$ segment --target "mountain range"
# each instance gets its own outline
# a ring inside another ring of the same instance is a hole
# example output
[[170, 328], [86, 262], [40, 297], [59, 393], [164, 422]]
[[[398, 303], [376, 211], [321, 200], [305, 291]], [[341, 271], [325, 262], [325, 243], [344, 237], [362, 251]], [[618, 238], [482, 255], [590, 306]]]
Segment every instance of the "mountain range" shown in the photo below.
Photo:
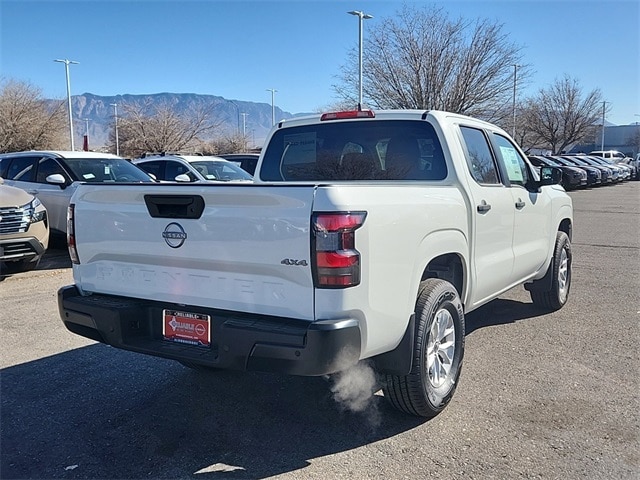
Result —
[[[245, 135], [250, 146], [261, 146], [272, 125], [272, 109], [271, 104], [237, 100], [229, 100], [219, 96], [187, 93], [162, 93], [137, 95], [129, 94], [110, 96], [101, 96], [88, 93], [80, 95], [73, 95], [71, 99], [76, 143], [82, 146], [82, 138], [88, 131], [89, 147], [93, 150], [100, 150], [109, 144], [109, 133], [113, 130], [116, 114], [121, 119], [126, 113], [127, 107], [134, 106], [142, 107], [147, 114], [152, 114], [154, 107], [170, 104], [178, 114], [185, 114], [199, 107], [211, 108], [214, 122], [219, 123], [215, 137], [224, 136]], [[275, 106], [275, 122], [296, 116]]]

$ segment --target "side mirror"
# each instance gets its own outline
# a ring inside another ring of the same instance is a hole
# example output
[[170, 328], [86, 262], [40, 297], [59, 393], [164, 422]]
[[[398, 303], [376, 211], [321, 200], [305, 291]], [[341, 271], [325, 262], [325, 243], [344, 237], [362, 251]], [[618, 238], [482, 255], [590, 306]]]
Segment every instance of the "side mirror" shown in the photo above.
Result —
[[539, 185], [542, 186], [549, 185], [553, 185], [561, 183], [562, 177], [562, 170], [556, 167], [550, 166], [542, 166], [540, 169], [540, 180]]
[[175, 177], [175, 181], [180, 182], [191, 182], [191, 178], [186, 174], [180, 174]]
[[65, 189], [67, 185], [67, 183], [63, 175], [58, 173], [59, 174], [52, 174], [46, 177], [46, 182], [51, 184], [60, 186], [61, 189]]

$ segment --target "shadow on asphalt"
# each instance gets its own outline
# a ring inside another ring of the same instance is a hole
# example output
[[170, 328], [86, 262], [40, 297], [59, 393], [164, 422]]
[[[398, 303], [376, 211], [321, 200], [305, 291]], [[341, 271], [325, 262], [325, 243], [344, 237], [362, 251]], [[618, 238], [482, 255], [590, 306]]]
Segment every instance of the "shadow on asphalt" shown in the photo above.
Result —
[[381, 396], [374, 396], [368, 409], [362, 413], [352, 413], [343, 409], [333, 399], [328, 381], [319, 377], [299, 377], [240, 372], [194, 372], [175, 362], [113, 349], [100, 343], [2, 370], [2, 426], [1, 433], [3, 478], [190, 478], [198, 472], [205, 478], [263, 478], [304, 468], [312, 459], [361, 447], [412, 429], [424, 423], [424, 419], [412, 417], [396, 411]]
[[[358, 413], [350, 412], [334, 400], [329, 380], [318, 377], [298, 377], [246, 372], [195, 372], [171, 361], [114, 349], [101, 343], [4, 369], [0, 373], [2, 381], [0, 443], [2, 450], [0, 469], [3, 478], [192, 478], [197, 472], [199, 477], [235, 479], [264, 478], [305, 468], [313, 459], [358, 448], [408, 431], [425, 423], [424, 419], [409, 416], [395, 410], [379, 395], [373, 396], [367, 409]], [[467, 334], [488, 326], [512, 323], [546, 314], [531, 304], [507, 299], [497, 299], [466, 316]], [[67, 268], [71, 266], [66, 248], [52, 248], [43, 259], [37, 270]]]
[[550, 312], [534, 305], [533, 303], [526, 303], [515, 300], [498, 298], [479, 308], [465, 315], [465, 325], [466, 335], [470, 335], [475, 331], [485, 327], [514, 323], [521, 320], [525, 320], [549, 314]]
[[71, 262], [66, 245], [58, 244], [54, 244], [54, 246], [50, 245], [38, 265], [36, 269], [30, 272], [21, 272], [9, 274], [4, 274], [4, 263], [0, 268], [0, 282], [12, 276], [18, 275], [29, 274], [34, 271], [53, 270], [68, 268], [71, 268]]

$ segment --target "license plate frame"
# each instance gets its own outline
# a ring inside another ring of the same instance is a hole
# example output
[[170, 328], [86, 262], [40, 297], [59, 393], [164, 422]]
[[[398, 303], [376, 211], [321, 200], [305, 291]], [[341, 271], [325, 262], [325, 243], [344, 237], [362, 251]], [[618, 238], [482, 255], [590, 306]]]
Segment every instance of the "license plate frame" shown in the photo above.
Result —
[[174, 343], [178, 343], [203, 348], [209, 348], [211, 345], [211, 319], [210, 315], [170, 309], [163, 309], [162, 328], [163, 340]]

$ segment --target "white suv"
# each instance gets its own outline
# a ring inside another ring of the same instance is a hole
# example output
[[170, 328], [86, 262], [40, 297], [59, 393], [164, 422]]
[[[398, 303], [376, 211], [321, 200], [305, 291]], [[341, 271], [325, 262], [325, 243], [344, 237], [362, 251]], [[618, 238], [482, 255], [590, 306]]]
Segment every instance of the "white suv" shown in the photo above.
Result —
[[252, 181], [253, 177], [235, 163], [216, 156], [182, 155], [161, 155], [157, 156], [151, 156], [133, 160], [133, 163], [160, 181], [179, 182], [219, 182], [242, 181], [247, 182]]
[[608, 150], [604, 151], [593, 151], [589, 153], [589, 155], [598, 156], [617, 163], [618, 160], [622, 160], [627, 157], [622, 152], [615, 150]]
[[6, 184], [25, 190], [40, 199], [48, 211], [51, 233], [63, 236], [66, 235], [66, 219], [69, 202], [78, 185], [83, 182], [98, 183], [122, 183], [155, 182], [151, 177], [124, 158], [105, 153], [78, 151], [27, 151], [20, 152], [0, 154], [0, 177], [4, 178]]
[[589, 153], [589, 155], [604, 158], [607, 162], [612, 163], [625, 169], [625, 179], [639, 179], [638, 162], [634, 161], [634, 159], [617, 150], [607, 150], [605, 151], [593, 151]]
[[0, 176], [0, 275], [31, 270], [36, 267], [48, 247], [49, 231], [47, 212], [42, 203], [35, 197], [20, 189], [5, 185], [3, 180]]

